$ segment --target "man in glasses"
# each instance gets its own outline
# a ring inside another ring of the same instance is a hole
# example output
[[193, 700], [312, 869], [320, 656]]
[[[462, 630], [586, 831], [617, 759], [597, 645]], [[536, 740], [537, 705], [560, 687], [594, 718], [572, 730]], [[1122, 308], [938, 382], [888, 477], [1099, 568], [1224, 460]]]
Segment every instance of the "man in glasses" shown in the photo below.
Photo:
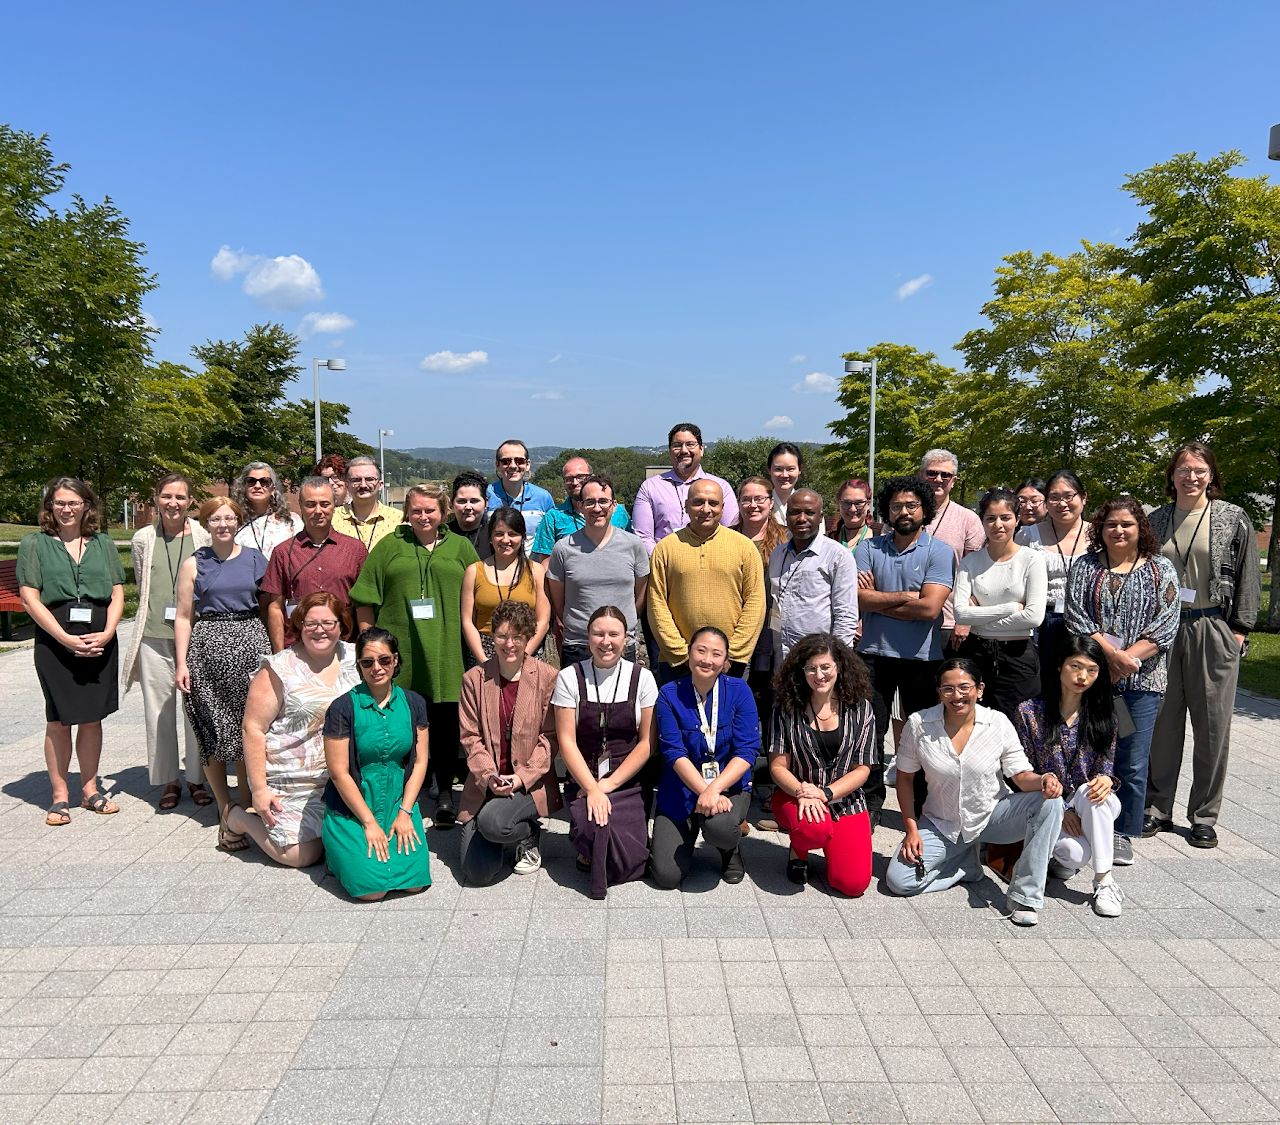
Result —
[[[952, 548], [956, 564], [966, 555], [982, 547], [986, 540], [985, 532], [977, 513], [951, 500], [951, 492], [958, 478], [958, 457], [947, 449], [932, 449], [922, 457], [920, 475], [932, 488], [936, 510], [932, 519], [926, 520], [925, 531], [935, 539], [940, 540]], [[952, 598], [949, 594], [943, 606], [942, 650], [957, 649], [969, 632], [968, 626], [955, 626]]]
[[381, 502], [380, 495], [383, 484], [377, 465], [371, 457], [361, 455], [348, 462], [346, 478], [348, 502], [336, 509], [332, 526], [337, 532], [357, 538], [370, 551], [382, 539], [393, 532], [403, 519], [400, 511]]
[[[877, 497], [878, 512], [887, 525], [886, 533], [863, 541], [854, 553], [858, 572], [858, 600], [863, 632], [858, 649], [872, 676], [877, 751], [881, 751], [895, 692], [900, 693], [903, 717], [936, 704], [935, 670], [942, 657], [941, 631], [943, 604], [953, 590], [956, 565], [951, 547], [923, 529], [936, 517], [935, 491], [930, 481], [914, 476], [890, 478]], [[886, 792], [881, 752], [864, 788], [873, 825], [878, 823]], [[923, 794], [917, 793], [917, 807], [923, 807]]]
[[[545, 514], [538, 526], [530, 556], [536, 561], [546, 561], [552, 553], [554, 546], [562, 539], [584, 528], [585, 515], [580, 506], [581, 490], [592, 474], [592, 469], [583, 457], [572, 457], [566, 461], [561, 473], [566, 495], [564, 502]], [[612, 506], [611, 525], [627, 531], [631, 531], [631, 519], [624, 505], [615, 501]]]
[[633, 529], [645, 543], [650, 555], [657, 544], [668, 535], [685, 527], [689, 522], [687, 504], [693, 483], [698, 480], [710, 480], [719, 485], [724, 500], [720, 523], [729, 528], [737, 522], [739, 514], [734, 491], [727, 481], [705, 472], [701, 466], [704, 449], [701, 429], [693, 423], [683, 422], [673, 426], [668, 435], [668, 447], [672, 470], [646, 480], [637, 491], [634, 503]]
[[509, 440], [499, 446], [495, 455], [495, 465], [497, 480], [489, 485], [486, 492], [487, 510], [491, 512], [505, 506], [513, 507], [521, 511], [526, 525], [526, 553], [530, 550], [544, 515], [555, 507], [554, 497], [548, 491], [525, 479], [531, 466], [527, 446], [520, 440]]

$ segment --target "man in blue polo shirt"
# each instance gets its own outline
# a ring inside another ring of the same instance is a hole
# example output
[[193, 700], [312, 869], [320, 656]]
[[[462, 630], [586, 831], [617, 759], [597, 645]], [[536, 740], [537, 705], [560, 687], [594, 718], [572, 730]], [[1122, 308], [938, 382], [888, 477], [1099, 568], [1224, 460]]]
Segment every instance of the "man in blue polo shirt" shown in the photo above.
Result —
[[548, 491], [525, 480], [530, 464], [527, 446], [520, 440], [509, 440], [499, 446], [495, 455], [495, 465], [498, 479], [489, 485], [486, 491], [487, 509], [490, 513], [501, 507], [512, 507], [522, 512], [526, 526], [525, 553], [529, 554], [543, 515], [555, 507], [554, 499]]
[[[918, 476], [892, 477], [879, 491], [877, 507], [883, 521], [893, 531], [861, 542], [855, 552], [859, 584], [858, 599], [864, 633], [857, 649], [871, 672], [878, 762], [863, 789], [874, 826], [885, 798], [883, 743], [895, 691], [900, 694], [903, 717], [937, 704], [935, 671], [942, 658], [941, 629], [943, 606], [954, 585], [955, 559], [952, 548], [922, 530], [937, 512], [932, 485]], [[923, 796], [917, 793], [917, 808], [923, 807]]]
[[[562, 473], [566, 496], [565, 501], [545, 514], [539, 524], [537, 533], [533, 540], [531, 556], [535, 561], [545, 561], [550, 557], [556, 542], [584, 528], [584, 517], [579, 507], [580, 495], [583, 484], [592, 474], [592, 469], [583, 457], [573, 457], [566, 461]], [[620, 501], [614, 507], [610, 523], [625, 531], [631, 531], [631, 519], [625, 507]]]

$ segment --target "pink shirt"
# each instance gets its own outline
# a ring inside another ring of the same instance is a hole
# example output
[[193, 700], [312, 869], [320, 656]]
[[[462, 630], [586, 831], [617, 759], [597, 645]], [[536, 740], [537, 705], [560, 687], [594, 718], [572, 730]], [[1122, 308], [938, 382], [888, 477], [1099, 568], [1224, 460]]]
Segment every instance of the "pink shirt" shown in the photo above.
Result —
[[[925, 529], [931, 536], [944, 542], [953, 549], [957, 566], [962, 558], [985, 545], [986, 539], [981, 520], [975, 512], [948, 499], [940, 509], [934, 519]], [[948, 596], [943, 608], [943, 629], [954, 629], [954, 592]]]

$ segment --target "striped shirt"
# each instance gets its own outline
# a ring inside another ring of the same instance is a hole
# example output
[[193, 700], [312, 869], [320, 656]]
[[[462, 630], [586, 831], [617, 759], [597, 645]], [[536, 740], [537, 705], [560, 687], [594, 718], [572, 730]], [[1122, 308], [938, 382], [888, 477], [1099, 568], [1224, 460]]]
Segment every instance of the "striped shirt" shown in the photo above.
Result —
[[[875, 726], [870, 702], [863, 700], [854, 708], [843, 708], [840, 722], [841, 742], [833, 756], [827, 751], [817, 731], [809, 725], [805, 712], [793, 713], [776, 706], [772, 713], [770, 753], [787, 754], [789, 769], [798, 780], [822, 787], [828, 786], [860, 766], [875, 766], [877, 759], [874, 735]], [[867, 809], [864, 791], [860, 788], [832, 802], [828, 810], [833, 820], [863, 812]]]
[[1003, 778], [1033, 769], [1012, 724], [1004, 714], [979, 705], [975, 707], [975, 725], [961, 754], [956, 753], [944, 726], [942, 703], [909, 716], [899, 747], [896, 763], [899, 774], [924, 771], [929, 788], [922, 812], [949, 841], [972, 841], [985, 829], [997, 802], [1010, 792]]

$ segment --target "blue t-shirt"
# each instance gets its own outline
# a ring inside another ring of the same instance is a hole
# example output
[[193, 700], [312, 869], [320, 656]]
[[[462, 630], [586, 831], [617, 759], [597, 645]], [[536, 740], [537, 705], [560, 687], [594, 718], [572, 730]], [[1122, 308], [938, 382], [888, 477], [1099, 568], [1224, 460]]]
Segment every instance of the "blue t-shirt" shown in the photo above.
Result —
[[486, 491], [487, 509], [490, 513], [501, 507], [512, 507], [522, 512], [526, 527], [525, 553], [530, 555], [541, 522], [545, 513], [554, 509], [555, 503], [550, 492], [530, 482], [525, 482], [521, 495], [513, 498], [507, 494], [500, 481], [489, 484]]
[[[864, 540], [854, 554], [858, 569], [872, 572], [877, 592], [918, 591], [924, 584], [935, 584], [953, 588], [956, 565], [953, 547], [921, 530], [915, 542], [901, 554], [894, 545], [894, 535], [889, 533]], [[874, 655], [915, 660], [939, 660], [942, 656], [940, 637], [942, 614], [930, 621], [905, 621], [864, 609], [862, 613], [863, 635], [857, 651]]]
[[[534, 555], [550, 556], [556, 543], [584, 527], [584, 520], [573, 508], [572, 500], [567, 499], [546, 513], [541, 520], [530, 553]], [[631, 519], [624, 505], [618, 502], [610, 519], [613, 525], [627, 531], [631, 531]]]

